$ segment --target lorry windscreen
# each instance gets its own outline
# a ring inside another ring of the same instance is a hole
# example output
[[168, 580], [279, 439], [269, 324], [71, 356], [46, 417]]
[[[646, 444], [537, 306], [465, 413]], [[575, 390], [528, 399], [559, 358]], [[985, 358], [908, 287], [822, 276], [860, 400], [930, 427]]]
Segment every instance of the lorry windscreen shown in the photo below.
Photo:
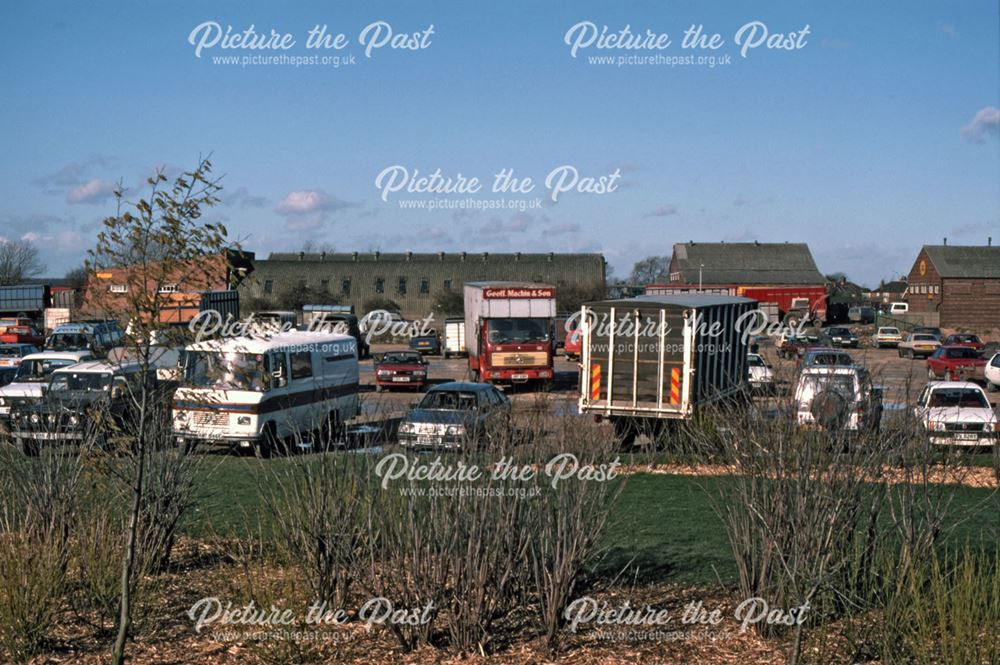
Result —
[[34, 359], [32, 360], [24, 361], [19, 365], [15, 380], [19, 382], [34, 381], [38, 381], [49, 376], [55, 370], [63, 367], [67, 367], [77, 362], [73, 360]]
[[489, 333], [488, 341], [493, 344], [498, 344], [512, 342], [546, 342], [550, 340], [548, 320], [540, 318], [518, 318], [514, 319], [490, 319], [486, 322]]
[[226, 390], [244, 390], [259, 391], [263, 390], [264, 362], [263, 356], [259, 354], [225, 353], [198, 351], [190, 351], [185, 354], [185, 369], [184, 376], [186, 384], [193, 387]]

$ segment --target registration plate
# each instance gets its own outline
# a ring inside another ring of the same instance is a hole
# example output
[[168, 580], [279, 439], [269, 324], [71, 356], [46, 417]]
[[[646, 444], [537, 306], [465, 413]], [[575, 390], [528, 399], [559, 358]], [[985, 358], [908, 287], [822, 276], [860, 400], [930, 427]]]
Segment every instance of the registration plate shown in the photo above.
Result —
[[435, 441], [434, 437], [430, 435], [417, 435], [416, 440], [417, 444], [427, 444], [425, 445], [433, 444]]
[[396, 376], [391, 379], [395, 382], [409, 382], [410, 378], [409, 377], [401, 376]]
[[513, 374], [511, 378], [513, 379], [511, 380], [526, 380], [529, 378], [527, 374], [520, 373], [522, 374]]
[[969, 433], [957, 433], [954, 437], [958, 440], [969, 441], [973, 441], [978, 440], [978, 433], [967, 432]]
[[1, 408], [0, 406], [0, 414], [9, 414], [11, 411], [11, 407], [6, 406], [2, 406]]

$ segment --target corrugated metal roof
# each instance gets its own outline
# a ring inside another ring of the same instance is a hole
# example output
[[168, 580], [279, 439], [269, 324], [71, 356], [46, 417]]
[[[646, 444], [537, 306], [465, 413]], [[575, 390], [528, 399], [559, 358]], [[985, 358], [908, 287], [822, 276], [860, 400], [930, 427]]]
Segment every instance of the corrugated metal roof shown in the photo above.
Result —
[[668, 305], [695, 308], [729, 304], [751, 303], [756, 304], [756, 300], [742, 297], [708, 294], [679, 294], [675, 295], [638, 296], [634, 298], [607, 300], [589, 304], [595, 304], [626, 307], [634, 303]]
[[[671, 263], [672, 281], [699, 284], [699, 268], [701, 272], [700, 279], [702, 284], [761, 284], [776, 285], [825, 284], [826, 280], [818, 270], [807, 244], [801, 243], [696, 243], [675, 243], [673, 258]], [[680, 273], [678, 281], [675, 273]]]
[[942, 278], [975, 278], [1000, 279], [1000, 247], [984, 246], [925, 245], [922, 249], [927, 252], [937, 271]]

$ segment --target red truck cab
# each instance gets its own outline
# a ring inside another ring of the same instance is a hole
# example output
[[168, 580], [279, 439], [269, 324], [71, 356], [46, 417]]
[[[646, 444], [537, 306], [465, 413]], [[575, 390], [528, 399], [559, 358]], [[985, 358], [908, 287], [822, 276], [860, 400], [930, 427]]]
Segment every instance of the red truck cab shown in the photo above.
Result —
[[36, 329], [32, 320], [25, 318], [0, 318], [0, 343], [17, 344], [19, 343], [30, 344], [40, 348], [44, 345], [44, 335]]

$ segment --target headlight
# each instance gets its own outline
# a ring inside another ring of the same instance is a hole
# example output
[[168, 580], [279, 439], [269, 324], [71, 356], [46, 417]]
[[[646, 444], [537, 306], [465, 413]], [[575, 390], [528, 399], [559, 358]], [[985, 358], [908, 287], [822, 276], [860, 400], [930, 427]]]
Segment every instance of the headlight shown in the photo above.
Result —
[[411, 375], [416, 376], [422, 377], [426, 375], [426, 371], [413, 371]]
[[414, 427], [413, 423], [407, 422], [402, 422], [399, 427], [399, 431], [403, 433], [411, 433], [415, 431], [415, 427]]
[[38, 414], [31, 414], [30, 417], [30, 422], [36, 424], [40, 422], [40, 419]]
[[79, 417], [75, 415], [71, 415], [69, 418], [69, 424], [74, 427], [78, 425], [79, 423]]
[[987, 424], [987, 430], [995, 433], [1000, 431], [1000, 421], [995, 421]]
[[4, 398], [0, 397], [0, 406], [5, 406], [6, 404]]
[[251, 416], [238, 416], [237, 421], [237, 425], [248, 426], [251, 424]]
[[377, 375], [380, 376], [389, 376], [393, 373], [389, 370], [378, 370]]
[[46, 419], [49, 424], [55, 424], [56, 420], [56, 416], [53, 414], [49, 414]]
[[446, 435], [451, 436], [460, 436], [464, 435], [465, 430], [464, 426], [458, 425], [449, 425], [446, 430]]
[[174, 412], [174, 419], [179, 422], [183, 422], [188, 419], [189, 415], [187, 411], [178, 410]]
[[928, 424], [928, 429], [932, 431], [946, 431], [946, 426], [944, 421], [930, 421]]

